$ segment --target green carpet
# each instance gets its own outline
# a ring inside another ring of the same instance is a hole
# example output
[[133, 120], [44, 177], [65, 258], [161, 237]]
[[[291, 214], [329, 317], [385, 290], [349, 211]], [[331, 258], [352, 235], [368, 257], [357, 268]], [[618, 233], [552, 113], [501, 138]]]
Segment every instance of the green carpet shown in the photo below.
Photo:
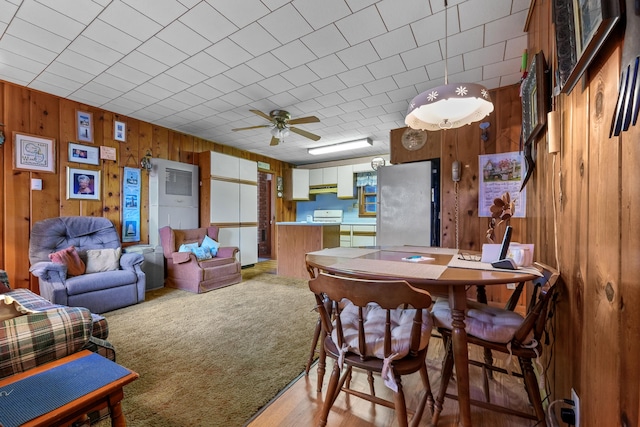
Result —
[[312, 309], [315, 301], [306, 281], [267, 274], [243, 271], [243, 283], [201, 294], [165, 288], [147, 292], [144, 303], [107, 313], [110, 331], [109, 340], [116, 348], [118, 363], [140, 374], [140, 378], [126, 387], [123, 410], [129, 426], [170, 427], [219, 426], [230, 427], [243, 425], [304, 370], [317, 315]]

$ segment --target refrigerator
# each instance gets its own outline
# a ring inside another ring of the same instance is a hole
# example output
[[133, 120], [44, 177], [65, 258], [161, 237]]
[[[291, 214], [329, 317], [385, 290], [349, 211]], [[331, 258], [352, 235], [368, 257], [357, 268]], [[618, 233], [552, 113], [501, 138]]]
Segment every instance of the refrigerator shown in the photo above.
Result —
[[400, 246], [405, 245], [428, 246], [439, 246], [439, 170], [437, 162], [429, 161], [423, 161], [379, 167], [377, 171], [377, 186], [376, 245], [381, 246]]

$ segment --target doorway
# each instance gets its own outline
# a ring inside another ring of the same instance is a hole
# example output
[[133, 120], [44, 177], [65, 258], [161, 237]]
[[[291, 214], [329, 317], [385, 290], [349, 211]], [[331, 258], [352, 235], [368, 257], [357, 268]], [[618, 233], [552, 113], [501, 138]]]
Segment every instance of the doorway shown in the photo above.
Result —
[[272, 258], [272, 244], [275, 215], [273, 196], [273, 174], [265, 172], [258, 171], [258, 255], [259, 261], [268, 260]]

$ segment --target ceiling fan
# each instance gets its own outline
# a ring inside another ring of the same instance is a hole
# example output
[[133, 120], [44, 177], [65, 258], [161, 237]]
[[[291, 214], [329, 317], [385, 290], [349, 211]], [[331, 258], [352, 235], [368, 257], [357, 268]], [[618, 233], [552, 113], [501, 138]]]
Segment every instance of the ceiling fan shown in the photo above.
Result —
[[271, 124], [232, 129], [232, 131], [237, 131], [261, 128], [271, 128], [272, 138], [270, 144], [272, 146], [278, 145], [279, 142], [284, 140], [287, 135], [289, 135], [289, 131], [296, 133], [304, 137], [317, 141], [320, 139], [320, 136], [289, 125], [320, 122], [320, 121], [317, 117], [313, 116], [291, 119], [291, 116], [289, 112], [282, 110], [273, 110], [268, 115], [258, 110], [250, 110], [251, 112], [260, 116], [271, 122]]

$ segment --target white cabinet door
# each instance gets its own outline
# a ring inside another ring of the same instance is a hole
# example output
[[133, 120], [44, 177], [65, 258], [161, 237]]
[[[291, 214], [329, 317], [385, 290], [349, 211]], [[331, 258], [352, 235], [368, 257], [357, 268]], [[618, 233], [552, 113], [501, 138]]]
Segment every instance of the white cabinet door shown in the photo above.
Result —
[[240, 260], [242, 266], [254, 264], [258, 262], [258, 246], [257, 242], [258, 230], [257, 226], [242, 226], [239, 231], [240, 233], [239, 238], [241, 251], [240, 252]]
[[210, 207], [210, 217], [212, 223], [235, 223], [239, 222], [240, 216], [239, 203], [240, 205], [240, 187], [237, 183], [212, 179], [210, 184], [211, 188]]
[[322, 167], [317, 169], [310, 169], [309, 172], [309, 186], [318, 186], [323, 185], [323, 171]]
[[355, 187], [354, 182], [354, 176], [353, 169], [352, 165], [345, 165], [337, 167], [337, 197], [341, 199], [351, 199], [355, 198], [354, 191]]
[[240, 205], [239, 214], [239, 221], [242, 223], [257, 223], [258, 218], [257, 212], [258, 208], [257, 203], [257, 186], [248, 184], [239, 184], [239, 207]]
[[322, 184], [325, 185], [336, 185], [338, 182], [338, 167], [333, 166], [335, 167], [330, 167], [322, 168], [323, 174], [323, 180]]
[[237, 179], [240, 173], [240, 160], [244, 160], [237, 157], [232, 156], [215, 152], [211, 152], [210, 161], [211, 165], [210, 166], [211, 175], [219, 177], [225, 177], [235, 179]]
[[289, 176], [288, 182], [285, 181], [285, 192], [289, 200], [309, 200], [309, 169], [289, 169], [288, 178]]

